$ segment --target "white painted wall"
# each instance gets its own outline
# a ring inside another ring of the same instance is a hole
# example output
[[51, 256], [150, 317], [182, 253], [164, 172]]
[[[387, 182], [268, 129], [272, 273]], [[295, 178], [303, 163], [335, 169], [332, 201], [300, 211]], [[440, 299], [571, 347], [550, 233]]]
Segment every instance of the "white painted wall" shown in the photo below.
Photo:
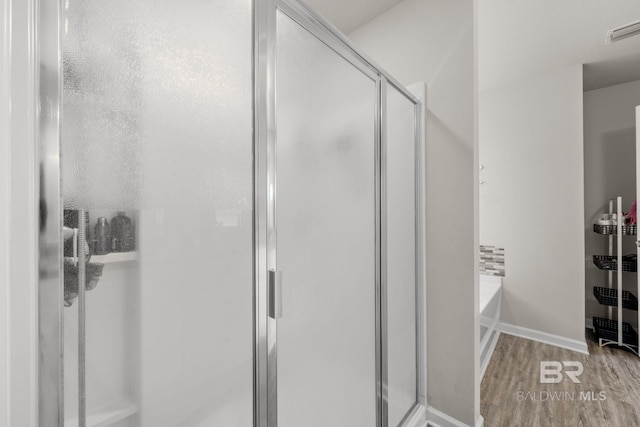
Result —
[[[607, 273], [597, 269], [592, 262], [592, 254], [608, 254], [608, 238], [592, 232], [592, 224], [596, 221], [600, 214], [608, 211], [608, 200], [619, 196], [623, 196], [623, 210], [628, 211], [636, 197], [635, 126], [635, 107], [640, 104], [640, 80], [590, 91], [584, 93], [584, 189], [585, 252], [586, 278], [585, 284], [586, 304], [585, 310], [588, 321], [594, 316], [607, 317], [607, 309], [599, 304], [593, 296], [593, 286], [607, 286]], [[637, 274], [623, 274], [623, 287], [636, 294]], [[635, 252], [634, 238], [623, 238], [623, 254]], [[637, 321], [636, 316], [629, 316], [624, 319], [635, 325]]]
[[428, 87], [426, 115], [427, 284], [428, 382], [427, 399], [430, 406], [451, 416], [466, 424], [474, 425], [479, 417], [479, 393], [476, 381], [478, 340], [476, 322], [478, 303], [474, 285], [477, 275], [474, 235], [474, 193], [477, 168], [474, 157], [474, 2], [470, 0], [406, 0], [349, 35], [356, 45], [405, 85], [424, 80]]
[[[7, 384], [7, 375], [8, 371], [7, 358], [8, 326], [8, 309], [9, 257], [10, 249], [8, 236], [10, 228], [9, 223], [10, 217], [8, 213], [10, 193], [9, 189], [10, 175], [9, 125], [10, 115], [9, 95], [10, 87], [8, 76], [9, 58], [9, 6], [8, 0], [3, 0], [0, 4], [0, 69], [4, 77], [0, 81], [0, 236], [5, 236], [0, 242], [0, 312], [4, 313], [0, 317], [0, 384]], [[8, 427], [8, 386], [0, 387], [0, 427]]]
[[517, 326], [524, 327], [584, 342], [584, 258], [582, 84], [582, 66], [572, 65], [479, 94], [480, 165], [485, 165], [479, 176], [484, 183], [480, 188], [480, 243], [505, 247], [506, 275], [504, 282], [502, 321]]

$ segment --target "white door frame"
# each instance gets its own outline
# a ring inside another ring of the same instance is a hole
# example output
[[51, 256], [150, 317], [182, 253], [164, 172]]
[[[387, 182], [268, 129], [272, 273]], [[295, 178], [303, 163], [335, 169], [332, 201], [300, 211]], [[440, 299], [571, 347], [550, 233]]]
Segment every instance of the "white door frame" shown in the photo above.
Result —
[[37, 392], [38, 306], [37, 301], [38, 267], [37, 193], [38, 185], [36, 163], [37, 148], [36, 131], [36, 58], [35, 39], [37, 8], [36, 0], [2, 0], [2, 19], [0, 115], [0, 196], [2, 207], [0, 214], [0, 280], [0, 311], [3, 315], [0, 321], [0, 338], [3, 344], [0, 356], [0, 383], [5, 385], [0, 394], [0, 427], [16, 426], [37, 427]]

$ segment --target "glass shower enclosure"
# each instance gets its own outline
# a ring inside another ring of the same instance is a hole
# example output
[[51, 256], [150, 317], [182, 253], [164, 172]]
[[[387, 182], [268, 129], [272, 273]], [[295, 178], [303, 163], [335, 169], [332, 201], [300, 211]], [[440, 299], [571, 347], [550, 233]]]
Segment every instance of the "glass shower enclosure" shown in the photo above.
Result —
[[249, 0], [68, 0], [40, 3], [40, 98], [43, 114], [39, 127], [48, 167], [41, 169], [47, 226], [42, 230], [40, 259], [54, 267], [40, 285], [40, 426], [139, 427], [210, 426], [233, 427], [408, 426], [424, 420], [425, 399], [424, 308], [423, 157], [420, 102], [392, 78], [349, 44], [332, 26], [296, 0], [253, 2]]

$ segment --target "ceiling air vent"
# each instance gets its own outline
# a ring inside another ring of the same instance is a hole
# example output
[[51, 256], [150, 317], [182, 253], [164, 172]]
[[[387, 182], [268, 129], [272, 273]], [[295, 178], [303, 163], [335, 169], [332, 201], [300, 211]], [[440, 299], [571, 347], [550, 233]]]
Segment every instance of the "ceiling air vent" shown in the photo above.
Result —
[[609, 44], [640, 34], [640, 20], [635, 22], [631, 23], [608, 30], [605, 40], [605, 44]]

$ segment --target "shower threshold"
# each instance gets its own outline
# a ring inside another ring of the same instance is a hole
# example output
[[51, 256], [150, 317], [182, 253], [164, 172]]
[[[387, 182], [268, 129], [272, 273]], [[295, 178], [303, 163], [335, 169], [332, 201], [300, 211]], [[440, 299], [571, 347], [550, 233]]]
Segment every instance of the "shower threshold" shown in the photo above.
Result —
[[[130, 400], [123, 400], [113, 404], [109, 405], [95, 411], [87, 413], [86, 427], [106, 427], [112, 425], [137, 413], [138, 409], [136, 404]], [[79, 427], [78, 418], [74, 418], [65, 420], [64, 427]]]

